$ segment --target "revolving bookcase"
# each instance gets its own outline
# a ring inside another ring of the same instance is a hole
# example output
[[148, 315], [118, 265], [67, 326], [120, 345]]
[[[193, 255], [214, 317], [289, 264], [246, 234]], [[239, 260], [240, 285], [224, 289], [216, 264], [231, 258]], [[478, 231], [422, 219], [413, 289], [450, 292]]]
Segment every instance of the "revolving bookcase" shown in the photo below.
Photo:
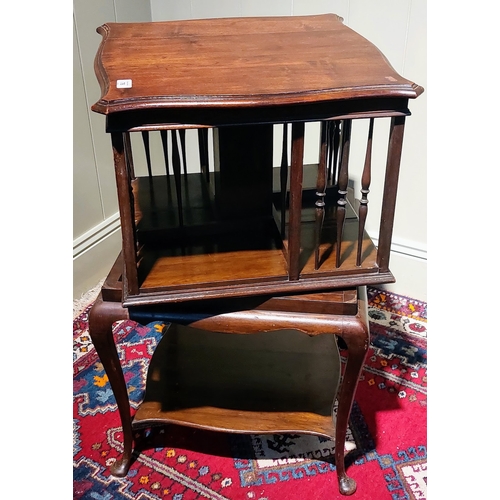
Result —
[[[253, 433], [311, 433], [335, 439], [335, 457], [340, 493], [353, 494], [357, 485], [345, 472], [344, 443], [355, 390], [369, 344], [365, 286], [394, 282], [389, 262], [403, 134], [409, 99], [416, 98], [424, 89], [398, 75], [376, 47], [344, 25], [338, 15], [327, 16], [238, 18], [142, 23], [110, 23], [97, 28], [103, 38], [94, 63], [102, 94], [91, 110], [106, 115], [106, 130], [111, 136], [122, 232], [122, 249], [89, 315], [90, 335], [106, 371], [118, 405], [124, 435], [124, 453], [110, 469], [117, 477], [127, 475], [132, 459], [134, 428], [173, 423], [217, 431]], [[161, 318], [167, 326], [150, 364], [144, 401], [133, 418], [112, 331], [113, 322], [128, 318], [142, 323]], [[366, 232], [372, 165], [372, 136], [379, 120], [390, 119], [390, 125], [377, 247]], [[352, 124], [357, 119], [369, 123], [358, 194], [350, 180], [350, 151]], [[318, 164], [303, 164], [305, 127], [307, 122], [319, 122]], [[153, 174], [150, 144], [152, 134], [160, 134], [164, 155], [163, 175]], [[131, 134], [140, 134], [148, 174], [137, 176]], [[186, 130], [198, 140], [199, 170], [187, 164]], [[281, 164], [274, 166], [275, 132], [282, 130]], [[342, 378], [337, 338], [346, 342], [348, 356]], [[335, 399], [339, 403], [336, 416], [333, 411]]]

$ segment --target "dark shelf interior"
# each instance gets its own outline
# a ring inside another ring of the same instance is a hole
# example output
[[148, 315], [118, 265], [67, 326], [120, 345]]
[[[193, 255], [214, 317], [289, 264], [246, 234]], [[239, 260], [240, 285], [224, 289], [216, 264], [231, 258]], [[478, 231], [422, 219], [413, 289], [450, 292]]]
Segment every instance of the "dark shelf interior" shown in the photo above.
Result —
[[310, 337], [293, 329], [247, 335], [225, 334], [172, 324], [166, 329], [162, 339], [156, 348], [149, 368], [146, 396], [134, 419], [136, 426], [162, 422], [175, 422], [202, 428], [246, 432], [305, 432], [333, 436], [332, 409], [340, 379], [340, 359], [336, 336], [327, 334]]

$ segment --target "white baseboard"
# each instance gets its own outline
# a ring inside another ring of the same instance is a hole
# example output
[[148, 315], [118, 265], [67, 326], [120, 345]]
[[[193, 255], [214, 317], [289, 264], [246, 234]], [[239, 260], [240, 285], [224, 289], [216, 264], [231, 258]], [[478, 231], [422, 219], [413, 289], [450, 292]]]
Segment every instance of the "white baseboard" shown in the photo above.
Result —
[[106, 277], [121, 249], [121, 236], [119, 214], [116, 213], [83, 235], [73, 241], [73, 299], [77, 300], [85, 293], [99, 283], [99, 281]]
[[[391, 250], [389, 268], [395, 277], [396, 283], [384, 285], [381, 287], [392, 292], [425, 302], [427, 301], [427, 252], [425, 247], [417, 242], [394, 238], [391, 245]], [[375, 244], [377, 244], [376, 238], [372, 238]]]
[[396, 282], [392, 284], [382, 285], [379, 287], [392, 292], [425, 302], [427, 301], [427, 263], [426, 259], [417, 258], [412, 256], [391, 251], [389, 267], [395, 277]]
[[119, 212], [116, 213], [77, 238], [73, 242], [73, 259], [77, 258], [82, 254], [86, 252], [120, 228]]

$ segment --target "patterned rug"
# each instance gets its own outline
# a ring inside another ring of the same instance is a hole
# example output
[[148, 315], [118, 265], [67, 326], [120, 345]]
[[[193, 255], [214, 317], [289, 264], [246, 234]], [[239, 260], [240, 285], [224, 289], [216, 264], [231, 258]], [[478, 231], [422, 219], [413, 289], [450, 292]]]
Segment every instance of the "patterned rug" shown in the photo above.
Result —
[[[74, 321], [74, 400], [73, 421], [74, 499], [147, 499], [192, 500], [196, 499], [235, 500], [306, 500], [346, 498], [339, 494], [333, 456], [335, 443], [323, 438], [299, 435], [234, 435], [173, 426], [147, 429], [136, 435], [139, 449], [126, 479], [109, 475], [109, 466], [122, 452], [120, 422], [115, 401], [106, 376], [88, 335], [88, 306]], [[371, 346], [357, 391], [350, 422], [346, 448], [351, 450], [347, 456], [348, 474], [358, 482], [357, 491], [352, 498], [367, 500], [421, 500], [427, 498], [426, 355], [426, 304], [409, 298], [368, 287]], [[131, 321], [116, 323], [114, 332], [134, 412], [142, 400], [148, 362], [161, 335], [162, 325], [156, 322], [143, 326]], [[343, 362], [347, 353], [340, 351]]]

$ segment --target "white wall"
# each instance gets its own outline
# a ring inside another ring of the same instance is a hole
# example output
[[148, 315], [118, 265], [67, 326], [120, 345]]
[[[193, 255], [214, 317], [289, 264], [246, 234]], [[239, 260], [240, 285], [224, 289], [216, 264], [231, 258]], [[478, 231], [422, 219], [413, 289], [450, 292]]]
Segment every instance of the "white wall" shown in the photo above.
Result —
[[[104, 276], [119, 250], [119, 237], [116, 198], [109, 140], [104, 131], [104, 118], [87, 110], [100, 96], [91, 64], [101, 37], [94, 32], [97, 26], [107, 21], [155, 21], [198, 18], [276, 15], [304, 15], [334, 12], [344, 18], [344, 23], [378, 46], [400, 74], [426, 88], [426, 0], [287, 0], [151, 0], [150, 4], [125, 0], [74, 0], [76, 39], [75, 102], [75, 176], [74, 251], [75, 258], [74, 291], [75, 297]], [[426, 183], [426, 92], [416, 100], [410, 102], [411, 117], [407, 119], [390, 266], [398, 282], [385, 287], [398, 293], [422, 300], [427, 298]], [[374, 131], [374, 173], [370, 196], [368, 230], [373, 237], [378, 234], [379, 204], [382, 182], [377, 172], [384, 169], [388, 132], [388, 120]], [[353, 129], [351, 166], [362, 165], [366, 130], [366, 122], [358, 121]], [[306, 130], [305, 163], [317, 163], [318, 125], [310, 124]], [[196, 165], [198, 160], [194, 131], [188, 131], [188, 164]], [[155, 138], [154, 153], [162, 165], [160, 139]], [[145, 162], [139, 158], [137, 164], [139, 174]], [[276, 147], [275, 162], [279, 164], [279, 147]], [[133, 148], [140, 154], [142, 148]]]
[[105, 120], [103, 116], [90, 111], [90, 106], [100, 98], [100, 90], [93, 68], [94, 58], [102, 37], [96, 33], [96, 28], [107, 22], [151, 21], [151, 9], [148, 1], [120, 0], [74, 0], [73, 9], [73, 180], [73, 297], [77, 298], [104, 278], [120, 251], [121, 239], [119, 228], [118, 210], [113, 163], [109, 136], [105, 132]]

